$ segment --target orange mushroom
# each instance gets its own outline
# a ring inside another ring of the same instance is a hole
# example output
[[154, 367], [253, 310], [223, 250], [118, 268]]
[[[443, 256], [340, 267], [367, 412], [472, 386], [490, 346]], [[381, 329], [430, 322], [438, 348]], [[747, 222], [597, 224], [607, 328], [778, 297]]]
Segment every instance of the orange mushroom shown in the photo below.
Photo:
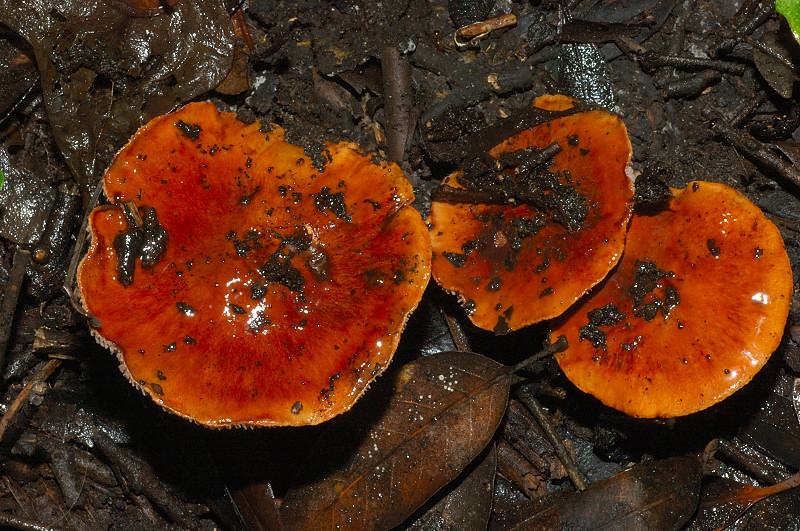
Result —
[[653, 216], [634, 214], [630, 224], [625, 250], [619, 265], [598, 290], [568, 313], [554, 329], [551, 337], [566, 335], [570, 347], [555, 356], [567, 377], [580, 389], [593, 395], [605, 404], [635, 417], [674, 417], [693, 413], [719, 402], [750, 381], [779, 345], [789, 309], [793, 273], [778, 229], [744, 195], [719, 183], [693, 182], [684, 190], [674, 190], [668, 208]]
[[151, 121], [119, 152], [104, 178], [104, 193], [114, 204], [97, 208], [89, 217], [93, 241], [79, 268], [78, 283], [85, 307], [99, 322], [94, 335], [118, 354], [123, 372], [139, 388], [167, 410], [208, 426], [317, 424], [349, 409], [391, 360], [407, 318], [419, 302], [430, 275], [430, 245], [426, 224], [409, 204], [414, 198], [410, 187], [397, 165], [374, 162], [347, 143], [326, 146], [324, 168], [316, 168], [300, 148], [284, 141], [281, 127], [264, 133], [257, 122], [246, 126], [229, 113], [221, 113], [210, 103], [194, 103]]
[[[494, 167], [456, 172], [445, 179], [438, 193], [434, 193], [430, 216], [433, 255], [432, 270], [434, 278], [445, 289], [458, 294], [472, 322], [479, 327], [502, 334], [561, 314], [608, 273], [618, 260], [622, 252], [627, 224], [632, 212], [633, 183], [629, 164], [632, 152], [626, 129], [620, 118], [604, 110], [592, 109], [551, 120], [512, 136], [489, 151], [489, 155], [500, 162]], [[564, 96], [542, 96], [533, 103], [542, 109], [559, 111], [572, 108], [577, 102]], [[558, 151], [549, 163], [537, 164], [529, 161], [541, 156], [543, 151]]]

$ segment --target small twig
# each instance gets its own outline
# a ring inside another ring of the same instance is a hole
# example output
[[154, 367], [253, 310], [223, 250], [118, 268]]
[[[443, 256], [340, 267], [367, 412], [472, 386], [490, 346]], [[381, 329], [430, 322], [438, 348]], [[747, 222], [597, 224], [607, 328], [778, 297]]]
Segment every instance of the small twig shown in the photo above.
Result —
[[[521, 109], [511, 116], [499, 120], [489, 127], [468, 135], [463, 135], [454, 140], [444, 141], [438, 141], [432, 134], [428, 133], [426, 140], [428, 151], [434, 159], [440, 162], [447, 162], [474, 158], [476, 153], [484, 153], [506, 139], [523, 130], [532, 128], [552, 120], [569, 116], [585, 111], [597, 109], [597, 106], [580, 104], [561, 111], [551, 111], [532, 106]], [[426, 121], [425, 128], [429, 131], [437, 125], [432, 121]]]
[[775, 2], [766, 2], [762, 3], [758, 2], [751, 3], [759, 7], [752, 13], [744, 21], [740, 21], [737, 25], [737, 31], [744, 34], [750, 34], [758, 27], [767, 21], [775, 12]]
[[797, 472], [792, 476], [781, 482], [771, 486], [763, 487], [760, 491], [763, 496], [762, 498], [780, 493], [800, 486], [800, 472]]
[[544, 452], [539, 451], [540, 446], [536, 447], [537, 441], [543, 441], [545, 436], [527, 408], [519, 400], [511, 399], [508, 405], [503, 436], [529, 462], [543, 474], [550, 470], [552, 461], [543, 457]]
[[663, 67], [670, 66], [687, 70], [713, 70], [738, 75], [744, 74], [746, 67], [744, 64], [728, 61], [716, 59], [709, 59], [679, 56], [663, 54], [652, 51], [648, 51], [640, 57], [640, 63], [645, 70], [653, 71]]
[[744, 131], [732, 128], [724, 124], [717, 124], [714, 128], [714, 132], [725, 140], [731, 143], [734, 147], [745, 155], [759, 162], [779, 175], [784, 179], [791, 182], [796, 186], [800, 186], [800, 169], [786, 161], [769, 148], [769, 144], [762, 143]]
[[13, 319], [22, 283], [26, 270], [27, 263], [31, 253], [18, 247], [14, 254], [12, 267], [3, 296], [2, 303], [0, 307], [0, 371], [5, 366], [5, 354], [11, 331]]
[[527, 497], [532, 499], [538, 495], [538, 488], [543, 488], [542, 474], [515, 448], [511, 444], [506, 441], [501, 439], [497, 445], [497, 472], [516, 485]]
[[717, 450], [741, 466], [757, 480], [762, 483], [773, 484], [783, 481], [792, 475], [788, 470], [777, 462], [760, 453], [749, 447], [744, 443], [735, 438], [731, 440], [723, 439], [719, 439], [717, 445]]
[[[737, 503], [744, 504], [744, 509], [748, 508], [757, 502], [773, 495], [795, 488], [800, 487], [800, 472], [796, 472], [795, 474], [778, 483], [765, 487], [755, 487], [746, 493], [745, 497], [739, 497], [733, 492], [730, 498], [724, 496], [716, 501], [723, 503], [735, 499]], [[702, 455], [703, 466], [704, 474], [709, 470], [709, 464], [716, 451], [720, 449], [720, 441], [714, 438], [706, 447]]]
[[766, 2], [761, 5], [759, 9], [753, 13], [745, 20], [736, 26], [733, 32], [727, 31], [723, 28], [719, 28], [718, 32], [725, 39], [709, 52], [711, 56], [718, 56], [730, 52], [740, 41], [744, 39], [758, 27], [768, 20], [775, 12], [775, 2]]
[[720, 34], [737, 38], [742, 42], [747, 44], [753, 48], [760, 51], [779, 62], [790, 71], [794, 72], [795, 67], [791, 60], [771, 48], [758, 40], [747, 35], [741, 36], [737, 36], [736, 34], [724, 29], [718, 30]]
[[712, 85], [722, 81], [722, 76], [719, 72], [712, 70], [704, 70], [696, 74], [684, 78], [680, 78], [669, 82], [664, 85], [663, 92], [665, 99], [672, 99], [692, 97], [700, 95], [705, 90]]
[[579, 491], [585, 490], [586, 485], [575, 463], [557, 432], [555, 428], [550, 421], [546, 412], [535, 398], [526, 393], [524, 388], [517, 391], [516, 395], [526, 406], [536, 418], [554, 449], [556, 454], [561, 461], [576, 489]]
[[559, 352], [566, 350], [568, 343], [565, 335], [560, 335], [556, 341], [532, 356], [516, 364], [511, 370], [511, 372], [516, 372], [532, 364], [542, 360]]
[[749, 96], [744, 103], [734, 110], [733, 115], [728, 124], [732, 128], [737, 128], [747, 120], [758, 108], [765, 100], [766, 96], [763, 92], [759, 91], [759, 93]]
[[386, 116], [386, 130], [389, 158], [399, 164], [403, 163], [408, 138], [411, 126], [410, 121], [411, 102], [410, 91], [410, 69], [407, 57], [399, 52], [398, 46], [384, 46], [382, 53], [382, 66]]
[[37, 374], [33, 376], [13, 401], [0, 421], [0, 442], [2, 440], [11, 423], [20, 409], [27, 400], [33, 388], [38, 382], [46, 380], [63, 362], [59, 359], [51, 359]]
[[517, 22], [517, 17], [513, 14], [506, 14], [495, 18], [470, 24], [462, 27], [457, 30], [454, 36], [454, 43], [459, 47], [463, 47], [476, 44], [476, 42], [493, 31], [515, 25]]
[[441, 185], [431, 190], [431, 199], [434, 201], [455, 204], [478, 204], [507, 205], [515, 203], [515, 199], [509, 196], [502, 191], [497, 192], [486, 190], [470, 190], [462, 188], [458, 188], [448, 185]]
[[[526, 204], [541, 210], [547, 210], [546, 206], [542, 205], [535, 195], [530, 194], [531, 189], [530, 184], [533, 175], [542, 175], [533, 171], [551, 160], [563, 149], [557, 142], [553, 142], [543, 148], [532, 153], [527, 150], [520, 150], [513, 152], [500, 154], [500, 164], [487, 153], [479, 154], [478, 158], [489, 160], [481, 162], [500, 171], [506, 168], [516, 168], [516, 173], [513, 185], [509, 188], [481, 189], [467, 184], [467, 188], [461, 188], [443, 184], [431, 190], [431, 200], [440, 202], [453, 203], [509, 205], [514, 204]], [[465, 181], [471, 181], [473, 174], [468, 171], [463, 175]], [[492, 170], [477, 174], [479, 178], [485, 175], [497, 175]], [[459, 176], [457, 180], [461, 183], [463, 179]]]
[[196, 528], [198, 524], [197, 519], [179, 499], [169, 491], [156, 475], [155, 471], [142, 459], [116, 445], [112, 438], [102, 430], [97, 428], [91, 419], [85, 418], [85, 426], [91, 430], [91, 438], [102, 453], [120, 472], [133, 493], [143, 495], [161, 509], [175, 522], [188, 528]]
[[[564, 149], [556, 140], [547, 145], [537, 150], [533, 153], [528, 155], [524, 163], [525, 166], [530, 169], [544, 164], [550, 161]], [[501, 155], [501, 159], [505, 156], [511, 156], [524, 150], [516, 152], [511, 152]]]
[[255, 49], [255, 45], [250, 31], [244, 17], [244, 11], [240, 5], [231, 16], [234, 25], [240, 32], [245, 42], [248, 51], [251, 51]]

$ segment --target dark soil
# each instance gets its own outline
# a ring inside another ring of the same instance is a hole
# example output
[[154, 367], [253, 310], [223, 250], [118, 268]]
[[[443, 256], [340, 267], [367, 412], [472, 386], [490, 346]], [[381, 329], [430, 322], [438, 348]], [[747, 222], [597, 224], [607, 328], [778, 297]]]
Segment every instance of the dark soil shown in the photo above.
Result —
[[[324, 142], [355, 141], [364, 152], [399, 163], [416, 190], [416, 207], [426, 216], [432, 190], [446, 175], [507, 135], [508, 116], [522, 124], [533, 97], [559, 91], [611, 109], [623, 118], [633, 144], [633, 169], [646, 175], [653, 205], [662, 202], [663, 184], [680, 188], [695, 180], [720, 182], [744, 192], [780, 228], [795, 275], [792, 304], [783, 343], [756, 379], [739, 393], [704, 412], [667, 422], [634, 420], [605, 407], [570, 385], [553, 361], [540, 364], [530, 374], [533, 392], [588, 483], [611, 476], [633, 464], [700, 453], [715, 438], [721, 449], [706, 471], [746, 484], [765, 485], [783, 480], [800, 466], [800, 113], [797, 103], [798, 45], [770, 2], [650, 1], [572, 1], [569, 22], [559, 2], [460, 0], [300, 0], [142, 2], [138, 0], [44, 1], [25, 6], [0, 2], [0, 167], [6, 179], [0, 192], [0, 413], [0, 524], [22, 529], [158, 529], [179, 528], [276, 529], [278, 505], [320, 428], [210, 431], [167, 414], [133, 389], [118, 370], [116, 359], [92, 339], [87, 320], [70, 299], [75, 264], [85, 250], [84, 216], [101, 198], [97, 186], [112, 157], [140, 125], [189, 101], [208, 99], [246, 121], [278, 124], [319, 163]], [[393, 366], [436, 352], [465, 346], [509, 365], [530, 356], [546, 338], [547, 323], [500, 337], [473, 327], [455, 300], [432, 283], [405, 332]], [[497, 465], [492, 522], [498, 522], [523, 499], [574, 487], [556, 449], [543, 437], [531, 456], [520, 452], [518, 422], [530, 433], [543, 433], [515, 397], [496, 439], [499, 448], [514, 447]], [[795, 528], [800, 520], [800, 495], [795, 488], [779, 500], [761, 502], [742, 518], [729, 512], [737, 528]], [[516, 14], [517, 23], [460, 46], [453, 39], [457, 27], [509, 13]], [[418, 518], [431, 528], [447, 528], [418, 512], [404, 527]]]

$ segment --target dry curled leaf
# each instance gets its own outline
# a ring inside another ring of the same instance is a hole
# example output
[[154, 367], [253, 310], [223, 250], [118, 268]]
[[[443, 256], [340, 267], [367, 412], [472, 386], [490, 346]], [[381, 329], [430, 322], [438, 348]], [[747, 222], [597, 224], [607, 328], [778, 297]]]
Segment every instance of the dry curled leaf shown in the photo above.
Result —
[[407, 364], [390, 379], [381, 380], [382, 389], [374, 391], [345, 418], [343, 424], [335, 424], [318, 441], [314, 453], [298, 475], [305, 481], [289, 489], [281, 510], [286, 529], [334, 529], [344, 522], [351, 529], [390, 528], [401, 523], [441, 488], [454, 479], [483, 449], [492, 437], [504, 413], [510, 382], [510, 369], [481, 355], [467, 352], [446, 352], [433, 355]]

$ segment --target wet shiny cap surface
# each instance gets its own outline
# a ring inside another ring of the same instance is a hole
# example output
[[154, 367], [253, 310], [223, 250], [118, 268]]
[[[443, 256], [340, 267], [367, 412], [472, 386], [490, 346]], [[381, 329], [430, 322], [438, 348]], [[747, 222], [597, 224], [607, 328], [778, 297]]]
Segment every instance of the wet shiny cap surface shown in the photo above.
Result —
[[124, 374], [154, 400], [173, 413], [209, 426], [317, 424], [349, 409], [370, 383], [389, 364], [406, 321], [419, 302], [431, 272], [428, 228], [409, 203], [414, 199], [410, 186], [396, 164], [375, 163], [350, 144], [327, 145], [325, 167], [315, 167], [301, 148], [285, 142], [279, 126], [263, 133], [258, 122], [248, 125], [206, 103], [195, 103], [147, 123], [119, 153], [104, 179], [104, 191], [112, 204], [95, 209], [90, 218], [93, 242], [79, 269], [79, 285], [85, 308], [102, 323], [94, 331], [99, 340], [118, 354]]
[[[502, 334], [560, 315], [593, 286], [605, 277], [621, 256], [627, 225], [632, 212], [633, 185], [630, 173], [631, 146], [626, 129], [619, 117], [604, 110], [592, 109], [548, 121], [510, 137], [489, 151], [489, 156], [498, 159], [530, 149], [539, 150], [556, 143], [561, 150], [531, 178], [522, 173], [524, 162], [501, 171], [494, 184], [496, 189], [512, 179], [520, 196], [531, 198], [527, 202], [515, 200], [502, 204], [433, 200], [430, 217], [434, 278], [444, 289], [457, 294], [473, 323], [481, 328]], [[577, 103], [564, 95], [539, 97], [533, 104], [546, 110], [559, 111], [573, 107]], [[443, 186], [466, 189], [464, 172], [456, 172], [445, 179]]]
[[721, 184], [697, 181], [678, 191], [665, 210], [652, 216], [634, 215], [630, 223], [625, 250], [619, 265], [596, 290], [557, 322], [550, 337], [566, 334], [570, 347], [555, 356], [567, 377], [580, 389], [594, 396], [605, 404], [635, 417], [675, 417], [697, 412], [720, 401], [751, 381], [780, 343], [788, 313], [792, 286], [792, 273], [780, 232], [743, 194]]

